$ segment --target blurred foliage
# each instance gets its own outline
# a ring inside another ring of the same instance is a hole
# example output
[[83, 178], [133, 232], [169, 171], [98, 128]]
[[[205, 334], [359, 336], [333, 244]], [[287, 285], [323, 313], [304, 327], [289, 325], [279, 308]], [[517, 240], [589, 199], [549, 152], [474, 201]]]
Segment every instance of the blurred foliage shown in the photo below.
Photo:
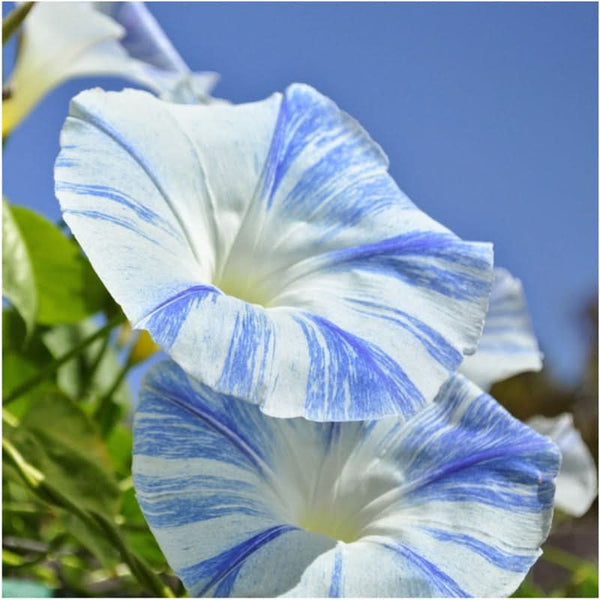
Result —
[[[132, 486], [130, 465], [132, 452], [131, 412], [133, 400], [124, 380], [131, 367], [153, 354], [153, 343], [130, 331], [117, 342], [117, 329], [103, 326], [117, 315], [116, 324], [124, 320], [74, 240], [44, 218], [29, 210], [3, 203], [3, 229], [10, 232], [3, 240], [4, 295], [10, 302], [3, 309], [3, 571], [5, 596], [52, 594], [56, 596], [149, 596], [183, 594], [183, 588], [170, 570], [139, 509]], [[35, 304], [24, 301], [28, 294], [34, 294]], [[68, 353], [74, 354], [70, 361], [60, 361]], [[49, 375], [36, 382], [42, 371]], [[28, 582], [42, 587], [27, 587]]]

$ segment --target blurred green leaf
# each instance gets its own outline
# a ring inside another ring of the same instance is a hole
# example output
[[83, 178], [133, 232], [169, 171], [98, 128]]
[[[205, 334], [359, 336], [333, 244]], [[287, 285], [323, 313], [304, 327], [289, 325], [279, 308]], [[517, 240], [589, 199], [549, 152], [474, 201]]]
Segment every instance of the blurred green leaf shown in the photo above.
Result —
[[22, 316], [27, 328], [27, 333], [31, 333], [35, 324], [37, 308], [37, 297], [34, 280], [33, 269], [26, 244], [23, 236], [7, 202], [3, 199], [2, 220], [2, 267], [3, 271], [2, 284], [2, 293], [14, 306]]
[[133, 445], [133, 437], [131, 429], [126, 423], [118, 423], [112, 430], [105, 442], [115, 471], [120, 478], [125, 478], [130, 476], [131, 472], [131, 465]]
[[9, 440], [29, 463], [44, 474], [47, 481], [77, 506], [88, 509], [111, 518], [118, 511], [120, 492], [118, 486], [113, 476], [105, 466], [108, 460], [107, 454], [99, 437], [89, 419], [74, 402], [57, 391], [41, 395], [31, 406], [18, 428], [4, 427], [5, 434]]
[[43, 439], [48, 446], [55, 445], [63, 445], [74, 452], [82, 454], [87, 461], [94, 464], [101, 469], [110, 470], [110, 459], [106, 448], [89, 417], [85, 414], [77, 404], [60, 392], [55, 391], [45, 393], [39, 396], [21, 420], [21, 427], [33, 432], [39, 439]]
[[11, 210], [12, 216], [24, 243], [28, 260], [28, 278], [32, 273], [34, 288], [33, 295], [37, 302], [37, 322], [50, 325], [77, 322], [103, 308], [108, 302], [108, 294], [74, 240], [67, 238], [58, 227], [40, 215], [26, 208], [12, 205]]
[[570, 597], [587, 597], [598, 598], [599, 587], [598, 574], [598, 569], [596, 566], [588, 564], [582, 564], [574, 573], [566, 589], [566, 594]]
[[100, 532], [96, 529], [92, 529], [77, 516], [61, 510], [61, 520], [65, 528], [79, 543], [90, 551], [105, 567], [110, 568], [115, 566], [120, 560], [119, 554], [109, 540]]
[[[46, 364], [52, 361], [53, 357], [43, 343], [38, 330], [26, 340], [26, 333], [24, 321], [14, 309], [3, 310], [2, 319], [2, 351], [3, 363], [2, 394], [5, 398], [10, 392], [32, 377]], [[41, 392], [39, 388], [25, 394], [10, 406], [10, 412], [19, 417], [23, 415], [33, 394]], [[52, 384], [50, 379], [47, 384]]]
[[[121, 369], [117, 354], [111, 346], [103, 348], [103, 340], [98, 340], [86, 348], [77, 358], [70, 361], [60, 368], [58, 372], [58, 384], [61, 389], [72, 398], [78, 400], [83, 400], [86, 395], [101, 396], [109, 390], [118, 376]], [[43, 335], [43, 340], [47, 348], [55, 358], [59, 358], [100, 328], [91, 318], [76, 324], [60, 326], [52, 329]], [[118, 388], [113, 395], [115, 401], [127, 408], [131, 407], [131, 396], [127, 386], [124, 382]]]

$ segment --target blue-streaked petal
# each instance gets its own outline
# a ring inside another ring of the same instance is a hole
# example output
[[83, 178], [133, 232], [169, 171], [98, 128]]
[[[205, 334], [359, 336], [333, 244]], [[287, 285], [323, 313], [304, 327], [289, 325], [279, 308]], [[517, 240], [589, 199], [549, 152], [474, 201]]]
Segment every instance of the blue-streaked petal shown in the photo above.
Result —
[[493, 383], [523, 372], [542, 370], [542, 354], [539, 349], [527, 308], [523, 287], [520, 281], [512, 276], [506, 269], [496, 268], [485, 325], [475, 355], [466, 357], [459, 370], [483, 389], [489, 389]]
[[598, 484], [597, 469], [593, 458], [579, 431], [575, 428], [572, 415], [568, 413], [564, 413], [556, 417], [549, 418], [538, 415], [528, 420], [527, 424], [541, 434], [548, 436], [558, 447], [562, 456], [561, 466], [556, 482], [555, 506], [574, 517], [581, 517], [586, 513], [598, 494]]
[[540, 553], [539, 547], [549, 532], [559, 452], [550, 441], [516, 420], [468, 380], [458, 374], [445, 385], [434, 403], [405, 423], [393, 417], [371, 422], [317, 423], [301, 419], [273, 419], [256, 407], [219, 394], [187, 377], [175, 363], [167, 362], [154, 366], [146, 377], [134, 423], [133, 479], [140, 505], [170, 564], [193, 595], [226, 596], [394, 596], [398, 597], [501, 596], [512, 594]]
[[75, 97], [61, 139], [62, 150], [56, 162], [56, 190], [65, 218], [109, 290], [136, 326], [145, 329], [188, 373], [218, 391], [259, 405], [266, 414], [281, 417], [303, 416], [318, 421], [357, 420], [392, 415], [408, 417], [433, 399], [440, 386], [461, 362], [463, 355], [474, 351], [482, 328], [492, 276], [490, 244], [465, 242], [418, 210], [389, 177], [383, 152], [354, 121], [311, 87], [297, 84], [263, 102], [234, 106], [187, 106], [167, 104], [141, 92], [108, 93], [89, 91]]

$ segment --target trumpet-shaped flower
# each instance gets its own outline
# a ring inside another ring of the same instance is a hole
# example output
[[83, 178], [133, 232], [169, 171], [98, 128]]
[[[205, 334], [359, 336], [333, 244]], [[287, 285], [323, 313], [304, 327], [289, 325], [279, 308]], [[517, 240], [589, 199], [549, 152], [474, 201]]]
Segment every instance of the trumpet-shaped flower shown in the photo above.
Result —
[[145, 379], [134, 424], [134, 482], [140, 506], [169, 563], [193, 595], [226, 596], [469, 596], [502, 596], [512, 593], [541, 553], [539, 547], [547, 535], [551, 521], [554, 484], [559, 458], [555, 445], [509, 415], [499, 404], [462, 376], [456, 374], [442, 388], [435, 402], [404, 423], [393, 417], [373, 422], [317, 423], [301, 419], [275, 419], [264, 415], [254, 406], [219, 395], [187, 377], [175, 363], [156, 364]]
[[216, 391], [258, 404], [267, 415], [337, 421], [411, 414], [433, 400], [440, 387], [467, 354], [474, 351], [481, 331], [493, 274], [491, 245], [464, 241], [417, 209], [388, 175], [386, 157], [359, 124], [311, 87], [297, 84], [263, 101], [240, 105], [183, 106], [163, 102], [146, 93], [129, 90], [122, 93], [85, 92], [74, 98], [61, 138], [62, 149], [55, 165], [56, 192], [66, 220], [104, 283], [136, 328], [144, 328], [187, 372]]
[[8, 83], [9, 97], [3, 101], [3, 134], [7, 133], [24, 118], [41, 98], [53, 88], [69, 78], [96, 75], [115, 75], [134, 81], [169, 99], [190, 103], [206, 96], [215, 83], [215, 73], [192, 73], [172, 45], [154, 18], [141, 2], [38, 2], [25, 20], [14, 70]]
[[466, 357], [459, 371], [485, 390], [489, 389], [492, 384], [522, 372], [542, 370], [542, 357], [529, 315], [522, 284], [505, 269], [496, 268], [485, 325], [475, 355]]
[[555, 506], [572, 516], [579, 517], [586, 513], [596, 497], [598, 492], [597, 469], [593, 458], [579, 431], [575, 428], [572, 415], [568, 413], [564, 413], [556, 417], [551, 418], [536, 416], [527, 421], [528, 425], [540, 433], [549, 437], [558, 447], [562, 456], [561, 466], [556, 482]]

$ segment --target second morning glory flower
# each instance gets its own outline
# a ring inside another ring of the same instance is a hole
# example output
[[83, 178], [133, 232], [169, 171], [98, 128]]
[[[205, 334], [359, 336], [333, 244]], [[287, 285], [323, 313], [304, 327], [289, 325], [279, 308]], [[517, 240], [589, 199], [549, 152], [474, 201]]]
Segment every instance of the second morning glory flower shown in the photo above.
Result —
[[442, 384], [478, 342], [491, 285], [492, 245], [464, 241], [423, 213], [400, 191], [387, 172], [387, 158], [360, 125], [312, 87], [297, 84], [263, 101], [239, 105], [186, 106], [166, 103], [144, 92], [105, 93], [99, 90], [87, 91], [74, 98], [61, 138], [62, 149], [55, 166], [56, 191], [65, 218], [104, 283], [136, 328], [145, 328], [185, 371], [215, 390], [261, 406], [265, 413], [280, 417], [304, 416], [315, 421], [355, 420], [393, 415], [409, 416], [432, 400]]
[[25, 20], [15, 66], [7, 85], [8, 97], [3, 102], [3, 135], [19, 124], [43, 96], [60, 83], [74, 77], [108, 75], [123, 77], [147, 87], [163, 97], [180, 102], [196, 101], [206, 96], [216, 81], [215, 73], [192, 73], [184, 62], [152, 15], [142, 2], [37, 2]]
[[416, 597], [510, 596], [537, 558], [550, 527], [558, 451], [550, 441], [510, 416], [497, 402], [459, 374], [446, 382], [435, 401], [404, 424], [392, 417], [375, 422], [316, 423], [300, 419], [276, 419], [265, 416], [257, 407], [222, 396], [188, 378], [173, 362], [155, 365], [146, 377], [134, 423], [134, 483], [139, 504], [170, 565], [193, 596]]

